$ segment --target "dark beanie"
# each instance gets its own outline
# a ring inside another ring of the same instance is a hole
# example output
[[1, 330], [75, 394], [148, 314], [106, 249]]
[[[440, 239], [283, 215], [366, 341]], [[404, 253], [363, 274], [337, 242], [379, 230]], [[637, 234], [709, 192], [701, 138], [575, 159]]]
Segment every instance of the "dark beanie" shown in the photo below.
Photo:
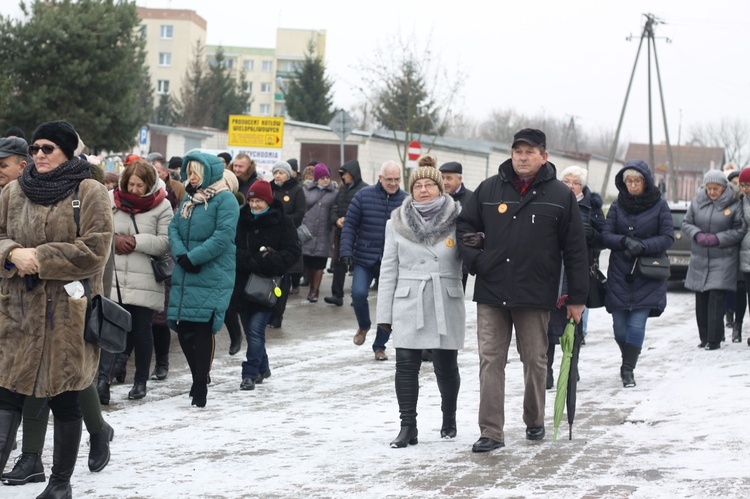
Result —
[[51, 141], [61, 149], [68, 159], [72, 159], [79, 142], [79, 137], [72, 125], [66, 121], [62, 120], [58, 120], [41, 124], [34, 132], [32, 138], [32, 144], [40, 139], [45, 139]]
[[294, 172], [298, 172], [298, 161], [296, 158], [292, 158], [292, 159], [287, 160], [287, 162], [290, 166]]
[[271, 186], [269, 182], [264, 180], [257, 180], [252, 184], [248, 190], [246, 198], [249, 199], [253, 198], [257, 198], [261, 199], [267, 203], [268, 205], [272, 204], [274, 199]]
[[178, 156], [174, 156], [169, 159], [168, 164], [168, 169], [178, 169], [182, 168], [183, 158]]
[[222, 152], [216, 155], [221, 158], [225, 161], [226, 166], [227, 165], [229, 165], [232, 161], [232, 156], [227, 152]]
[[17, 137], [26, 140], [25, 134], [23, 132], [19, 127], [15, 126], [11, 126], [5, 133], [2, 137]]

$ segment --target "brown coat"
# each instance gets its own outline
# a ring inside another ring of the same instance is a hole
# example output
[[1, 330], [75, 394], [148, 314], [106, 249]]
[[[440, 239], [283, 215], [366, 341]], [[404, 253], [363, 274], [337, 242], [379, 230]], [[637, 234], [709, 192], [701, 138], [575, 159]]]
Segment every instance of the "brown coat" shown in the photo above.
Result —
[[5, 262], [10, 251], [15, 248], [37, 248], [40, 282], [30, 291], [26, 290], [24, 279], [18, 276], [16, 267], [8, 269], [0, 263], [0, 386], [21, 394], [39, 397], [51, 397], [66, 391], [81, 390], [92, 383], [98, 369], [99, 349], [83, 340], [83, 329], [85, 318], [86, 298], [72, 299], [62, 287], [69, 282], [89, 278], [93, 295], [102, 293], [102, 272], [111, 248], [113, 225], [108, 194], [103, 184], [91, 179], [82, 181], [79, 188], [81, 237], [77, 237], [72, 205], [73, 195], [51, 206], [36, 204], [27, 199], [16, 180], [9, 183], [0, 195], [0, 262]]

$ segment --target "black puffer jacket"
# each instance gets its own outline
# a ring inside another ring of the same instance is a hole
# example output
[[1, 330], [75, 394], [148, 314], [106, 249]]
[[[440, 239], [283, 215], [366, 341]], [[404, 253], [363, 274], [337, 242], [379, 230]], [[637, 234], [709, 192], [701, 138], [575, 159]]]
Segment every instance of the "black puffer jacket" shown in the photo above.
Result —
[[[248, 308], [263, 309], [267, 308], [250, 302], [244, 298], [243, 289], [251, 273], [267, 276], [279, 276], [285, 274], [288, 270], [299, 258], [301, 254], [301, 249], [297, 240], [296, 229], [291, 218], [284, 214], [282, 203], [275, 199], [266, 213], [257, 217], [252, 214], [247, 203], [240, 210], [236, 238], [237, 256], [236, 277], [233, 298], [234, 302]], [[259, 249], [263, 246], [274, 249], [264, 256]]]
[[284, 184], [280, 186], [275, 182], [271, 182], [274, 199], [280, 201], [283, 205], [283, 212], [291, 218], [294, 223], [295, 228], [301, 226], [307, 208], [305, 195], [302, 186], [293, 178], [287, 180]]
[[[474, 293], [474, 302], [510, 307], [524, 307], [552, 309], [557, 303], [562, 262], [564, 261], [569, 285], [569, 304], [585, 304], [588, 291], [588, 262], [585, 236], [578, 204], [571, 190], [556, 178], [556, 167], [550, 162], [543, 165], [526, 194], [522, 197], [515, 183], [511, 159], [500, 165], [498, 174], [483, 181], [465, 205], [458, 219], [457, 236], [460, 251], [469, 271], [477, 276]], [[471, 232], [485, 232], [484, 250], [462, 246], [463, 235]]]

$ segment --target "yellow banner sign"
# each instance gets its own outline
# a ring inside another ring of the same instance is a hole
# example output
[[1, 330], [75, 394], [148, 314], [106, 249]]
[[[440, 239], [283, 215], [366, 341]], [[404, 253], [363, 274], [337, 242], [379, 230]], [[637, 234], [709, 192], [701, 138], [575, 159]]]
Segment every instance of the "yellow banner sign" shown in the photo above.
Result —
[[281, 148], [283, 144], [284, 118], [276, 117], [265, 117], [238, 115], [230, 115], [228, 126], [228, 146], [247, 147]]

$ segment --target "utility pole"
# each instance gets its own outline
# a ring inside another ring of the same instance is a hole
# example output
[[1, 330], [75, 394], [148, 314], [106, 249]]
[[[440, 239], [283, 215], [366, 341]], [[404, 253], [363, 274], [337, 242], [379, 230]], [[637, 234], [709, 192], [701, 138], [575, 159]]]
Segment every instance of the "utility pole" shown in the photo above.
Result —
[[[668, 172], [670, 188], [673, 200], [677, 200], [677, 182], [669, 137], [664, 97], [656, 48], [654, 32], [654, 25], [663, 22], [650, 13], [645, 15], [646, 21], [641, 36], [618, 124], [611, 148], [602, 188], [600, 192], [605, 193], [616, 153], [620, 134], [629, 96], [643, 43], [645, 38], [647, 44], [648, 58], [648, 108], [649, 130], [649, 166], [653, 172], [655, 168], [653, 137], [651, 79], [651, 52], [653, 48], [655, 67], [658, 81], [668, 160]], [[634, 37], [630, 36], [625, 39], [630, 40]], [[671, 43], [670, 39], [666, 38], [667, 42]]]

